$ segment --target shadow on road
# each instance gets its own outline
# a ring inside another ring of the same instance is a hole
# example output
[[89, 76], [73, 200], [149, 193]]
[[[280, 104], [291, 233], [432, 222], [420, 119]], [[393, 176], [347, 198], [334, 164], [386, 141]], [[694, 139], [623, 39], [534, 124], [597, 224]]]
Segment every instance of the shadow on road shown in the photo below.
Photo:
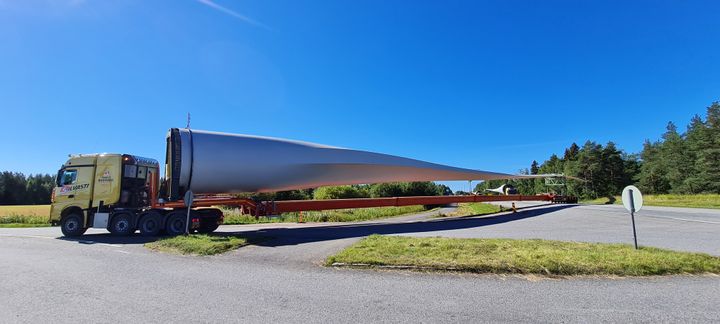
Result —
[[[374, 234], [395, 234], [429, 232], [455, 230], [473, 228], [505, 223], [534, 217], [572, 207], [577, 205], [551, 205], [546, 207], [520, 210], [516, 213], [476, 218], [460, 217], [456, 218], [442, 218], [404, 223], [374, 223], [339, 225], [319, 226], [295, 228], [270, 228], [251, 231], [224, 232], [220, 235], [234, 235], [251, 238], [272, 238], [258, 241], [256, 245], [273, 247], [341, 239], [362, 237]], [[114, 236], [108, 233], [87, 234], [80, 238], [73, 238], [59, 237], [58, 239], [77, 242], [81, 244], [143, 244], [155, 241], [162, 237], [144, 237], [136, 233], [130, 236]]]
[[155, 241], [163, 237], [146, 237], [142, 236], [137, 233], [130, 236], [115, 236], [111, 234], [107, 233], [101, 233], [97, 234], [87, 234], [77, 238], [62, 237], [58, 237], [57, 239], [67, 241], [76, 242], [79, 244], [86, 244], [90, 245], [95, 244], [143, 244]]
[[573, 207], [576, 205], [554, 205], [549, 207], [534, 209], [523, 210], [513, 214], [508, 214], [478, 218], [450, 218], [404, 223], [356, 224], [314, 227], [265, 229], [254, 231], [232, 232], [225, 232], [225, 234], [238, 235], [249, 237], [271, 237], [275, 239], [259, 242], [257, 245], [274, 247], [349, 238], [363, 237], [374, 234], [399, 234], [455, 230], [480, 227], [505, 223], [538, 216], [564, 209]]

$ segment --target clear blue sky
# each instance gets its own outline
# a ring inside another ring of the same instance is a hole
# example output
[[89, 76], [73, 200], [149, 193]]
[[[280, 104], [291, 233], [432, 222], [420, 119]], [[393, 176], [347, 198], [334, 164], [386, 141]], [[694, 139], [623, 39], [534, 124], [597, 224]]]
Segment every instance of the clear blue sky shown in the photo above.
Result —
[[541, 161], [577, 140], [614, 141], [629, 153], [639, 151], [644, 139], [658, 139], [668, 121], [674, 121], [683, 128], [690, 118], [720, 97], [720, 4], [716, 1], [324, 1], [138, 0], [116, 1], [84, 0], [0, 1], [0, 169], [28, 173], [55, 172], [70, 153], [111, 152], [132, 153], [164, 161], [164, 136], [169, 127], [185, 127], [186, 112], [192, 114], [191, 128], [282, 137], [392, 154], [463, 167], [514, 173], [536, 159]]

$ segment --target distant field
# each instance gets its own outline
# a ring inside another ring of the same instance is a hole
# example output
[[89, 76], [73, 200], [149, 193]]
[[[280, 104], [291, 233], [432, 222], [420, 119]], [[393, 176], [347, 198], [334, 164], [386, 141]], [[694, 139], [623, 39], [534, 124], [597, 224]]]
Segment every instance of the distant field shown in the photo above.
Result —
[[0, 227], [26, 227], [49, 226], [48, 220], [49, 222], [50, 205], [15, 205], [11, 206], [0, 206]]
[[[720, 194], [709, 194], [687, 195], [663, 194], [661, 195], [643, 195], [644, 205], [651, 206], [680, 207], [703, 208], [709, 208], [720, 209]], [[610, 198], [606, 197], [591, 200], [583, 201], [583, 203], [590, 204], [608, 204], [612, 203], [617, 204], [622, 204], [620, 196], [616, 196], [613, 203]]]
[[[406, 206], [402, 207], [385, 207], [369, 208], [347, 209], [320, 211], [307, 211], [302, 213], [302, 218], [304, 222], [342, 222], [363, 221], [390, 217], [426, 211], [423, 206]], [[276, 217], [261, 217], [258, 219], [252, 216], [241, 214], [237, 209], [223, 209], [225, 216], [224, 224], [245, 224], [264, 223], [287, 222], [299, 222], [300, 213], [295, 212], [282, 214]]]

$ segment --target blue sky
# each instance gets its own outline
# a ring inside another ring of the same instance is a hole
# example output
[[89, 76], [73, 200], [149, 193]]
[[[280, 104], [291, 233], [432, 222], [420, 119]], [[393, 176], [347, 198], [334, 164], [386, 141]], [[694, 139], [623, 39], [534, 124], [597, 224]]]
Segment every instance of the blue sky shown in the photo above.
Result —
[[123, 1], [75, 0], [16, 1], [0, 0], [0, 109], [2, 113], [0, 169], [30, 173], [55, 172], [70, 153], [123, 152], [164, 160], [164, 136], [169, 127], [185, 127], [186, 112], [192, 114], [191, 128], [281, 137], [392, 154], [462, 167], [513, 173], [566, 148], [572, 141], [614, 141], [629, 153], [639, 151], [645, 138], [657, 139], [671, 119], [683, 128], [690, 118], [720, 97], [720, 26], [718, 2], [668, 1], [338, 1], [127, 0]]

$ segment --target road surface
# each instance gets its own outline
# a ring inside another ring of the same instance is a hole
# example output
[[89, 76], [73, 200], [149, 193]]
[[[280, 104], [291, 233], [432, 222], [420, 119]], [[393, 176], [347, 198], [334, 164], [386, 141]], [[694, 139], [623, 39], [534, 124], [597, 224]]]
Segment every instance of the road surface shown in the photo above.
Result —
[[[59, 228], [0, 229], [0, 322], [116, 322], [120, 321], [161, 322], [419, 322], [595, 322], [599, 321], [668, 322], [718, 322], [720, 318], [717, 302], [720, 291], [720, 278], [716, 276], [681, 276], [627, 279], [598, 278], [540, 279], [512, 276], [477, 275], [341, 269], [327, 268], [320, 265], [325, 257], [371, 233], [422, 236], [540, 238], [608, 242], [632, 242], [628, 216], [617, 206], [585, 206], [552, 205], [526, 208], [516, 213], [490, 217], [455, 219], [425, 219], [430, 215], [408, 216], [388, 220], [350, 224], [276, 224], [224, 226], [219, 230], [273, 238], [220, 256], [205, 257], [179, 256], [148, 251], [141, 245], [148, 240], [140, 237], [115, 238], [92, 229], [82, 240], [58, 239]], [[720, 211], [648, 208], [638, 214], [639, 243], [682, 250], [720, 254]]]

